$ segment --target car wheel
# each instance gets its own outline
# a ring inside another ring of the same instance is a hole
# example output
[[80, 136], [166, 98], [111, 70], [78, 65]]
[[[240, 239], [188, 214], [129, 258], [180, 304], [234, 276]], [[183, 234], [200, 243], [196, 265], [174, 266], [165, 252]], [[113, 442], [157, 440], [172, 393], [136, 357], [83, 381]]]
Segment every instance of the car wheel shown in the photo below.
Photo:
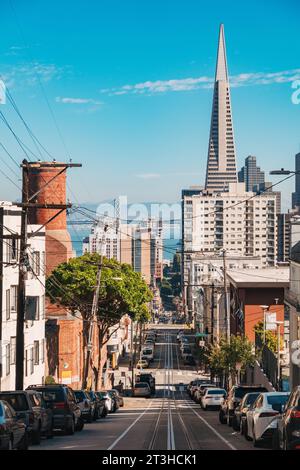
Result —
[[240, 425], [239, 427], [238, 422], [236, 416], [234, 416], [232, 420], [232, 426], [235, 431], [239, 431], [240, 429]]
[[38, 429], [36, 431], [32, 431], [32, 444], [35, 445], [39, 445], [41, 441], [41, 427], [39, 423]]
[[28, 434], [29, 433], [25, 432], [24, 435], [21, 440], [18, 447], [18, 450], [27, 450], [28, 448], [29, 443]]
[[257, 448], [260, 446], [260, 441], [256, 439], [255, 434], [254, 427], [253, 430], [253, 445], [256, 449]]
[[47, 440], [48, 439], [52, 439], [53, 437], [53, 423], [51, 423], [50, 429], [49, 427], [47, 434], [46, 435]]
[[223, 410], [220, 410], [219, 413], [219, 422], [222, 424], [226, 424], [227, 421], [224, 414]]
[[82, 417], [80, 417], [77, 422], [77, 424], [75, 428], [77, 432], [78, 431], [79, 432], [83, 430], [84, 426], [84, 421]]
[[280, 448], [279, 438], [279, 434], [277, 429], [275, 429], [272, 437], [272, 450], [279, 450]]
[[252, 439], [248, 434], [248, 427], [247, 422], [245, 422], [244, 429], [244, 434], [245, 438], [247, 441], [251, 441]]
[[75, 425], [73, 417], [71, 420], [71, 424], [67, 425], [65, 429], [65, 434], [68, 435], [73, 435], [75, 432]]

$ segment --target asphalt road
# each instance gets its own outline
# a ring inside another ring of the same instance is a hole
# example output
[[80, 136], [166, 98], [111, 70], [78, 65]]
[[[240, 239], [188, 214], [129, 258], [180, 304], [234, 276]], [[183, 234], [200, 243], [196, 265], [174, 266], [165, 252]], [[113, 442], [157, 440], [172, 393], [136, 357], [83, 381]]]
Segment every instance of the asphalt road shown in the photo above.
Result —
[[156, 345], [156, 353], [151, 370], [156, 378], [156, 396], [150, 399], [136, 398], [125, 398], [125, 406], [113, 414], [109, 414], [106, 418], [91, 424], [86, 424], [82, 432], [78, 432], [73, 436], [65, 436], [57, 434], [52, 440], [43, 440], [40, 446], [32, 446], [31, 449], [64, 450], [70, 449], [95, 450], [222, 450], [254, 450], [252, 443], [247, 441], [228, 426], [219, 424], [217, 411], [204, 411], [188, 397], [180, 383], [188, 383], [196, 377], [201, 377], [193, 367], [184, 366], [180, 359], [175, 329], [157, 325], [159, 333]]

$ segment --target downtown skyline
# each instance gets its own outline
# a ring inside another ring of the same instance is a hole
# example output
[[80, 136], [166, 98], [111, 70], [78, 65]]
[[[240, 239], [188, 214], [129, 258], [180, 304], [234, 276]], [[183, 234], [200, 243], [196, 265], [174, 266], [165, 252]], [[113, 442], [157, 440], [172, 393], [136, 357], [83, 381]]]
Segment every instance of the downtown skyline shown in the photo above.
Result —
[[[3, 38], [0, 48], [0, 71], [24, 116], [38, 137], [55, 158], [65, 160], [67, 155], [84, 164], [80, 173], [72, 175], [72, 189], [81, 201], [96, 202], [127, 193], [130, 202], [152, 200], [172, 202], [179, 200], [181, 188], [204, 183], [214, 76], [216, 44], [220, 22], [224, 22], [225, 28], [238, 171], [249, 154], [256, 156], [258, 163], [265, 172], [278, 167], [294, 168], [294, 156], [299, 150], [300, 107], [292, 103], [292, 82], [300, 77], [298, 43], [296, 39], [297, 2], [273, 3], [271, 23], [267, 25], [257, 16], [242, 20], [242, 12], [237, 9], [234, 22], [231, 16], [234, 6], [230, 1], [227, 11], [217, 2], [219, 9], [205, 8], [206, 19], [200, 14], [197, 2], [188, 2], [192, 9], [181, 10], [182, 2], [172, 2], [172, 12], [168, 1], [158, 8], [155, 2], [145, 18], [145, 10], [136, 8], [138, 2], [129, 2], [127, 12], [120, 2], [114, 2], [115, 10], [105, 5], [94, 5], [95, 17], [86, 29], [84, 21], [88, 12], [81, 11], [77, 5], [71, 10], [69, 1], [61, 7], [64, 29], [56, 25], [54, 12], [45, 13], [42, 24], [38, 25], [39, 6], [34, 1], [27, 3], [26, 23], [23, 19], [25, 7], [17, 2], [5, 3], [2, 16]], [[26, 134], [8, 104], [0, 108], [22, 138]], [[1, 122], [1, 137], [19, 161], [24, 157], [12, 142]], [[283, 192], [283, 209], [291, 207], [292, 182], [277, 187]], [[2, 199], [16, 198], [17, 191], [1, 176]], [[45, 95], [55, 116], [55, 124], [45, 100]], [[64, 48], [56, 47], [64, 34]], [[132, 42], [138, 35], [140, 42]], [[42, 111], [45, 119], [38, 119]], [[14, 33], [8, 34], [8, 25]]]

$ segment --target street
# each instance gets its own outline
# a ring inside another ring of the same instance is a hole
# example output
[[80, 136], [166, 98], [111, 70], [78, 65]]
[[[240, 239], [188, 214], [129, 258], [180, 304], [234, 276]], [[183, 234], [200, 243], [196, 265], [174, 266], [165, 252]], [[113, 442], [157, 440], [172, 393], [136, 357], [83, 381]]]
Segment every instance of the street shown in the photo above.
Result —
[[155, 355], [155, 359], [150, 370], [156, 378], [156, 396], [149, 399], [124, 397], [125, 405], [113, 414], [109, 414], [106, 418], [90, 424], [86, 424], [82, 432], [78, 432], [73, 436], [61, 436], [58, 432], [52, 440], [43, 440], [40, 446], [31, 446], [31, 449], [64, 450], [70, 449], [95, 450], [254, 450], [252, 442], [247, 441], [230, 427], [219, 423], [217, 411], [203, 411], [198, 404], [194, 403], [183, 389], [182, 384], [187, 384], [196, 377], [201, 377], [193, 367], [184, 366], [179, 356], [179, 349], [176, 339], [176, 330], [167, 325], [159, 326]]

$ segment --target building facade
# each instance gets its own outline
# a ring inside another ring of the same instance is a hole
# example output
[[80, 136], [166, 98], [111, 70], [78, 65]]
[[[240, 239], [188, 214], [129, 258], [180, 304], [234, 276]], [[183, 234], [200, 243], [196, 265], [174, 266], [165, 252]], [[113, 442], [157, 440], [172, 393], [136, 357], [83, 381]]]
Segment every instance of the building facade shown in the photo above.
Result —
[[[1, 347], [0, 368], [0, 390], [15, 390], [16, 370], [16, 332], [17, 310], [17, 300], [19, 276], [19, 241], [11, 235], [20, 235], [21, 219], [21, 209], [9, 203], [0, 203], [0, 275], [1, 279], [0, 288], [0, 343]], [[25, 282], [25, 290], [26, 302], [24, 336], [24, 387], [37, 383], [43, 383], [45, 378], [45, 356], [46, 352], [45, 337], [45, 231], [40, 225], [28, 225], [28, 246], [27, 250], [28, 260], [28, 265]], [[29, 236], [37, 231], [34, 236]]]
[[256, 157], [249, 155], [245, 160], [245, 165], [241, 169], [238, 174], [238, 181], [245, 183], [245, 191], [259, 192], [259, 186], [265, 182], [265, 175], [263, 171], [257, 166]]
[[295, 155], [295, 169], [296, 173], [295, 178], [295, 190], [292, 194], [292, 208], [297, 208], [295, 207], [300, 206], [300, 153], [299, 153]]

